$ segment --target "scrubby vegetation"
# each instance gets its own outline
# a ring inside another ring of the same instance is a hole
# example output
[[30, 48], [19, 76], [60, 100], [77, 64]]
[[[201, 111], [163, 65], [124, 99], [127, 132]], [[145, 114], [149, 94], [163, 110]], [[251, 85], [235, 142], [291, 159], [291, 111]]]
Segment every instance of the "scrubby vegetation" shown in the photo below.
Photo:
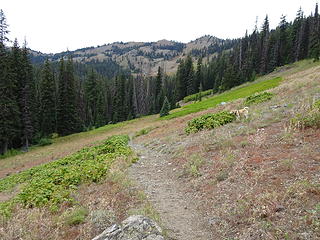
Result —
[[102, 144], [98, 146], [84, 149], [62, 159], [32, 168], [28, 170], [8, 177], [0, 180], [0, 192], [11, 190], [19, 185], [20, 190], [17, 195], [10, 200], [6, 201], [0, 203], [0, 215], [10, 216], [10, 209], [17, 204], [21, 204], [25, 207], [39, 207], [48, 206], [51, 210], [55, 210], [61, 203], [67, 203], [72, 205], [74, 201], [72, 194], [80, 184], [94, 182], [98, 182], [105, 177], [112, 163], [120, 156], [129, 156], [132, 150], [127, 146], [129, 138], [124, 136], [114, 136], [108, 139]]
[[200, 117], [191, 120], [187, 123], [187, 127], [185, 128], [185, 132], [188, 134], [197, 132], [203, 129], [211, 129], [224, 125], [233, 121], [236, 119], [235, 115], [226, 111], [220, 111], [222, 112], [210, 114], [206, 114]]
[[290, 128], [300, 129], [311, 128], [320, 128], [320, 100], [318, 100], [306, 111], [302, 113], [298, 113], [294, 118], [290, 119]]
[[274, 95], [273, 93], [266, 92], [262, 92], [264, 93], [254, 94], [246, 98], [245, 102], [244, 100], [244, 105], [248, 106], [249, 105], [256, 104], [270, 100]]

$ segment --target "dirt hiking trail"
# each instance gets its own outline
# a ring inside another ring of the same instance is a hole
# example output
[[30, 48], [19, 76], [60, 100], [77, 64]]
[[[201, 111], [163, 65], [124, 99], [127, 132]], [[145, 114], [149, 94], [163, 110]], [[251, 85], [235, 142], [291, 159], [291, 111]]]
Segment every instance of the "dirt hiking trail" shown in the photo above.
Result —
[[190, 194], [183, 192], [183, 187], [179, 181], [173, 169], [168, 161], [169, 156], [149, 149], [143, 146], [133, 142], [129, 144], [140, 156], [140, 160], [129, 169], [129, 176], [145, 193], [148, 199], [160, 215], [163, 225], [168, 235], [169, 239], [174, 240], [211, 240], [212, 238], [207, 228], [209, 224], [197, 209], [195, 202]]

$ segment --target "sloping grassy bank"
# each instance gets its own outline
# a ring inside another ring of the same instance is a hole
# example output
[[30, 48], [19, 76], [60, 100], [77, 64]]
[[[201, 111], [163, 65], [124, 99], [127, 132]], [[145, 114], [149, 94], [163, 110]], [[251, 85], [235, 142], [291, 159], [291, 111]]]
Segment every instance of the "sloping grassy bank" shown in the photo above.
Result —
[[176, 111], [165, 117], [161, 118], [166, 120], [187, 115], [193, 113], [208, 109], [216, 106], [222, 102], [226, 102], [249, 96], [255, 93], [267, 90], [278, 86], [283, 79], [282, 77], [278, 77], [263, 81], [257, 83], [253, 83], [245, 86], [230, 90], [202, 101], [182, 107], [180, 111]]

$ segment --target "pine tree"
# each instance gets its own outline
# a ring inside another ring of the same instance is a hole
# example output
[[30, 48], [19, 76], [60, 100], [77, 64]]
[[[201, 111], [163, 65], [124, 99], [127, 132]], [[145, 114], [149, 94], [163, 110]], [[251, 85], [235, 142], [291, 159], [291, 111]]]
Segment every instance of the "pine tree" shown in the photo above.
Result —
[[1, 108], [0, 115], [0, 154], [3, 154], [7, 152], [10, 143], [14, 138], [19, 136], [20, 132], [20, 115], [19, 108], [16, 96], [16, 91], [17, 85], [16, 80], [16, 76], [10, 68], [12, 65], [13, 60], [12, 55], [8, 53], [6, 49], [5, 42], [8, 40], [7, 35], [8, 33], [5, 15], [1, 9], [0, 11], [0, 110]]
[[185, 67], [185, 63], [182, 59], [178, 66], [178, 69], [176, 75], [176, 79], [177, 87], [176, 85], [177, 91], [177, 101], [181, 100], [182, 99], [186, 96], [187, 96], [187, 77]]
[[157, 75], [155, 81], [155, 113], [159, 113], [161, 106], [161, 104], [163, 101], [161, 94], [162, 86], [162, 71], [160, 66], [159, 65]]
[[43, 67], [41, 78], [40, 89], [40, 129], [42, 135], [44, 136], [48, 136], [56, 131], [56, 102], [55, 95], [56, 97], [55, 88], [55, 82], [53, 72], [50, 65], [49, 61], [47, 59]]
[[260, 42], [261, 40], [260, 47], [261, 54], [260, 63], [260, 71], [261, 73], [265, 73], [267, 72], [268, 58], [269, 42], [269, 25], [268, 14], [265, 18], [264, 23], [262, 27], [261, 33], [261, 37]]
[[63, 59], [60, 60], [59, 83], [59, 93], [57, 113], [57, 130], [60, 135], [66, 135], [80, 131], [80, 121], [77, 114], [76, 105], [75, 85], [75, 81], [72, 58], [70, 57], [67, 62], [66, 67]]
[[22, 130], [22, 137], [21, 135], [23, 145], [25, 150], [28, 151], [29, 145], [32, 140], [35, 130], [33, 122], [33, 117], [32, 110], [33, 104], [35, 100], [34, 96], [35, 94], [33, 91], [33, 69], [30, 60], [28, 56], [28, 51], [26, 45], [26, 41], [22, 51], [22, 63], [21, 61], [22, 69], [22, 76], [21, 76], [23, 83], [22, 90], [20, 109], [21, 114]]
[[196, 91], [197, 86], [195, 86], [194, 68], [193, 65], [192, 59], [190, 55], [189, 55], [186, 60], [185, 65], [186, 80], [187, 84], [187, 90], [186, 94], [189, 95], [194, 94]]
[[122, 75], [118, 77], [116, 77], [115, 82], [115, 93], [113, 101], [113, 118], [112, 116], [113, 122], [118, 122], [125, 121], [127, 118], [125, 110], [125, 77]]
[[200, 84], [203, 84], [203, 80], [202, 65], [202, 58], [199, 58], [197, 62], [197, 68], [195, 78], [195, 84], [196, 88], [199, 88]]
[[161, 117], [169, 115], [170, 108], [170, 104], [167, 97], [165, 96], [164, 100], [160, 113], [160, 117]]
[[318, 61], [320, 56], [320, 18], [318, 10], [318, 4], [316, 4], [315, 13], [312, 19], [311, 20], [312, 25], [311, 29], [309, 49], [309, 56], [315, 60], [316, 61]]
[[286, 16], [282, 15], [281, 18], [281, 20], [279, 26], [279, 32], [278, 47], [277, 62], [277, 66], [281, 66], [289, 62], [288, 57], [288, 51], [289, 53], [288, 44], [288, 35], [287, 33], [288, 23], [286, 20]]
[[3, 46], [5, 43], [6, 42], [10, 40], [8, 38], [7, 35], [9, 33], [7, 21], [4, 13], [2, 9], [0, 9], [0, 42]]

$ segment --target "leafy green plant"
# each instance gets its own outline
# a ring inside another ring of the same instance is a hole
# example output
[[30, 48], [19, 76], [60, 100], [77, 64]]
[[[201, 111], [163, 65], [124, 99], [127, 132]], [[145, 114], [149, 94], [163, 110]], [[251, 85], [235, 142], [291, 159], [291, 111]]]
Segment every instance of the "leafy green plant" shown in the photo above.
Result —
[[245, 102], [244, 100], [244, 105], [248, 106], [249, 105], [256, 104], [270, 100], [274, 95], [273, 93], [266, 92], [262, 92], [264, 93], [254, 94], [246, 98]]
[[38, 207], [47, 206], [54, 209], [62, 203], [65, 202], [73, 204], [74, 200], [71, 193], [81, 184], [93, 182], [98, 182], [105, 177], [112, 163], [119, 157], [127, 157], [133, 153], [127, 145], [129, 140], [129, 136], [114, 136], [109, 138], [102, 144], [98, 146], [83, 149], [69, 156], [49, 163], [37, 166], [17, 174], [12, 175], [0, 180], [0, 192], [11, 189], [20, 184], [20, 192], [12, 199], [6, 202], [0, 203], [0, 215], [8, 215], [13, 205], [19, 203], [26, 207]]
[[187, 123], [187, 127], [185, 129], [186, 134], [195, 133], [203, 129], [212, 129], [234, 121], [237, 117], [235, 115], [226, 111], [222, 111], [217, 113], [206, 114], [200, 117], [192, 119]]

